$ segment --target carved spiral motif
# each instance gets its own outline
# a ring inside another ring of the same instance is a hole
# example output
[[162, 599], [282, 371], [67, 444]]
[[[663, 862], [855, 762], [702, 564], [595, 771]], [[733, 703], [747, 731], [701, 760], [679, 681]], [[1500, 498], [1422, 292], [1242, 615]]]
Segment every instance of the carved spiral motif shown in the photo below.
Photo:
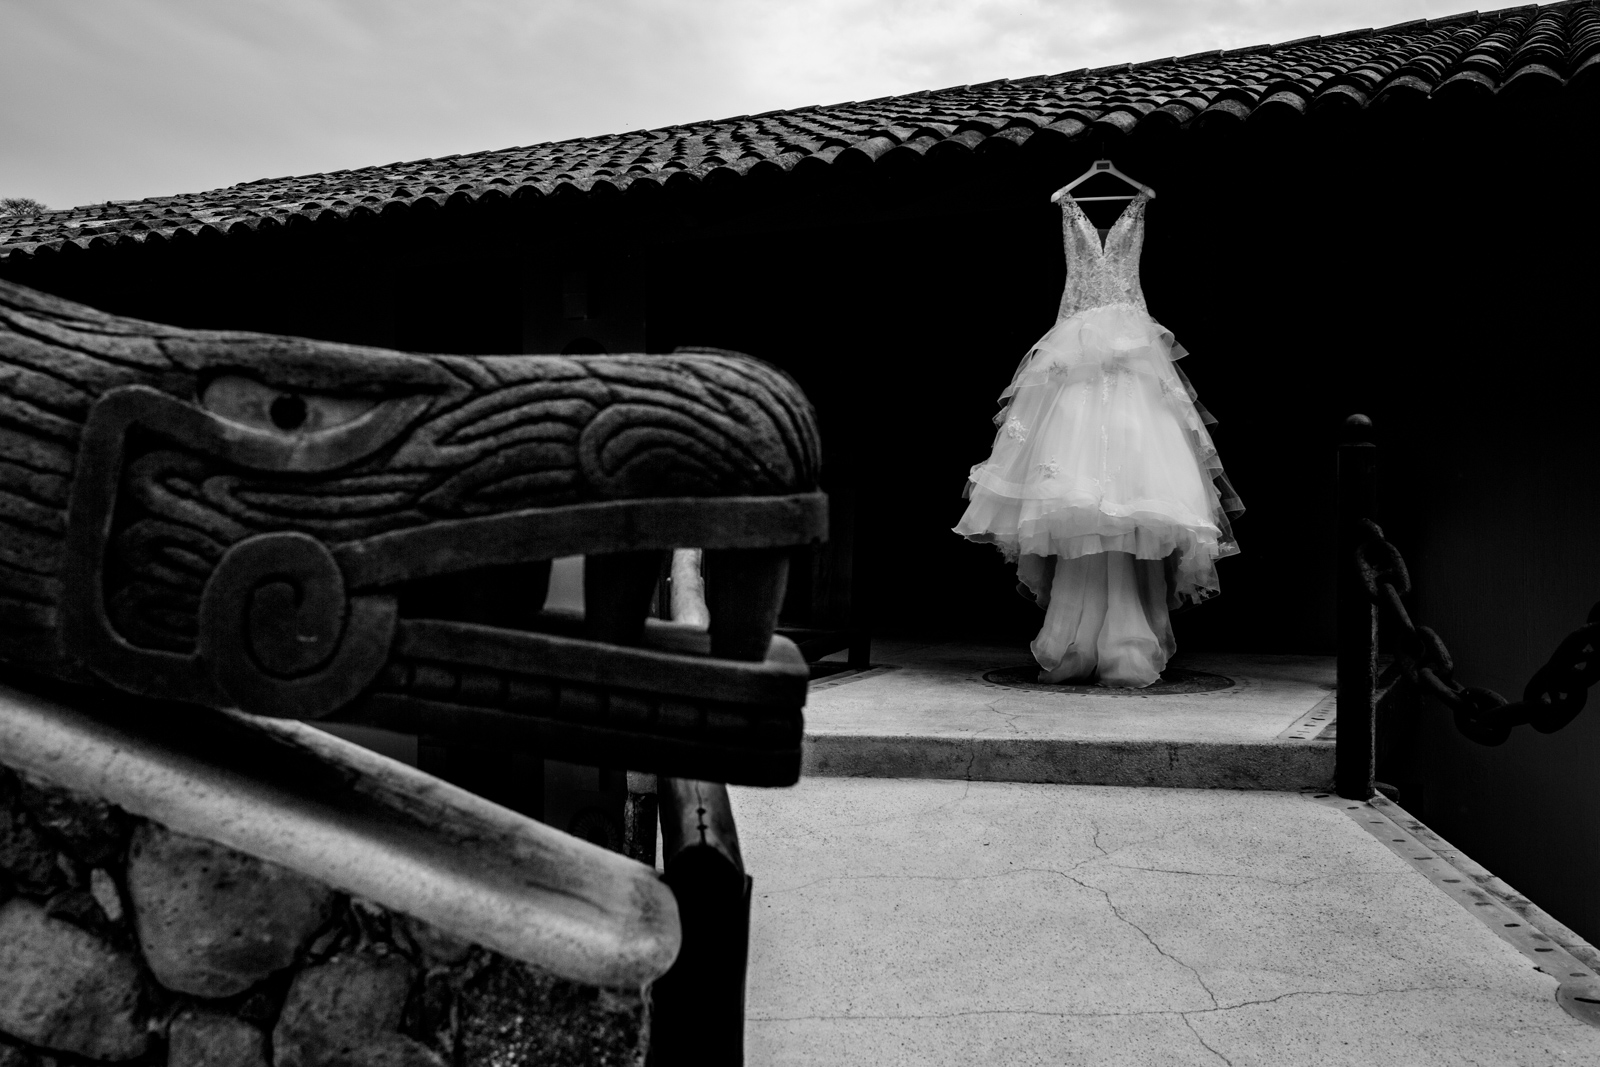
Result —
[[[638, 498], [783, 496], [815, 491], [820, 458], [816, 419], [799, 387], [778, 369], [730, 352], [696, 349], [665, 355], [549, 356], [418, 355], [261, 334], [195, 331], [120, 318], [0, 281], [0, 660], [77, 683], [97, 678], [134, 692], [232, 704], [266, 714], [326, 715], [339, 691], [354, 699], [379, 669], [394, 632], [392, 600], [351, 594], [323, 548], [461, 520]], [[301, 424], [316, 411], [350, 419], [311, 434]], [[294, 418], [273, 416], [267, 397], [295, 400]], [[463, 543], [459, 565], [470, 570], [474, 545]]]
[[347, 598], [343, 577], [329, 549], [320, 540], [300, 532], [282, 532], [253, 536], [230, 547], [206, 584], [199, 610], [198, 651], [219, 686], [245, 710], [260, 714], [315, 718], [339, 708], [361, 692], [386, 662], [396, 617], [395, 601], [388, 597]]
[[[223, 615], [214, 622], [219, 626], [243, 625], [239, 636], [246, 654], [264, 675], [285, 679], [302, 677], [325, 665], [333, 656], [344, 627], [345, 594], [342, 576], [329, 550], [320, 541], [298, 532], [261, 535], [242, 542], [226, 554], [212, 579], [213, 603]], [[203, 613], [204, 625], [213, 622]]]

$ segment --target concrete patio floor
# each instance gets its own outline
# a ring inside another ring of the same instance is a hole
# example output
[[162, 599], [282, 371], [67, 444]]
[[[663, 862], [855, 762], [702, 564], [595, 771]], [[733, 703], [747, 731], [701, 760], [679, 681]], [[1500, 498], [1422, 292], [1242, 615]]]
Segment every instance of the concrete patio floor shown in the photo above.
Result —
[[1334, 664], [1331, 657], [1179, 654], [1172, 666], [1227, 677], [1233, 685], [1206, 693], [1012, 687], [985, 679], [986, 672], [1027, 663], [1026, 648], [881, 641], [874, 643], [872, 670], [828, 676], [813, 683], [807, 705], [805, 776], [934, 778], [1179, 787], [1293, 789], [1328, 785], [1333, 772]]
[[1593, 950], [1552, 941], [1483, 887], [1488, 881], [1452, 867], [1448, 848], [1385, 808], [1299, 793], [837, 777], [807, 779], [791, 790], [732, 789], [746, 865], [754, 875], [746, 1046], [750, 1065], [996, 1064], [1175, 1065], [1535, 1065], [1600, 1063], [1600, 1032], [1562, 1011], [1556, 985], [1600, 1005]]

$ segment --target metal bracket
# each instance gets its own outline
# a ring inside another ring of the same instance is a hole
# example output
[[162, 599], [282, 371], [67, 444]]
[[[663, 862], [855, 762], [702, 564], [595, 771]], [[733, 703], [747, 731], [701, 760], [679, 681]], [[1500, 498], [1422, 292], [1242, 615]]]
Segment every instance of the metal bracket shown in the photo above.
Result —
[[1570, 1016], [1600, 1029], [1600, 952], [1441, 838], [1392, 801], [1378, 796], [1363, 804], [1324, 792], [1310, 796], [1316, 802], [1343, 809], [1352, 820], [1531, 961], [1537, 969], [1557, 980], [1556, 1000]]

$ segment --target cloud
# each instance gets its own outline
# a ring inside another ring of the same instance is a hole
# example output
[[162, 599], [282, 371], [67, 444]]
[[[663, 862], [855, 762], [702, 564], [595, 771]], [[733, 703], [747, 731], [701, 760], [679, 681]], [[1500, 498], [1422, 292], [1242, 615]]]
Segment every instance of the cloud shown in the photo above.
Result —
[[742, 56], [761, 59], [746, 68], [751, 89], [778, 97], [797, 90], [818, 100], [835, 98], [849, 86], [864, 86], [863, 95], [878, 95], [1111, 64], [1262, 43], [1452, 12], [1460, 0], [1409, 3], [1324, 0], [1293, 2], [1257, 0], [814, 0], [805, 4], [738, 5], [745, 17]]
[[27, 195], [58, 205], [191, 191], [263, 177], [329, 170], [895, 93], [1262, 42], [1452, 12], [1457, 0], [1194, 0], [500, 0], [119, 0], [115, 3], [0, 1], [0, 36], [8, 41], [8, 59], [0, 68], [0, 195]]

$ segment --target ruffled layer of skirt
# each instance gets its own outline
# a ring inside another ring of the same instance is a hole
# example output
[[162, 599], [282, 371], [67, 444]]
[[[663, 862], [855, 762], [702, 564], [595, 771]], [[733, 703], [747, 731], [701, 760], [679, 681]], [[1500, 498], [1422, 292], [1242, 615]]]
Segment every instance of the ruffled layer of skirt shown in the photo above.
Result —
[[1058, 322], [1030, 352], [1001, 398], [1000, 427], [989, 459], [973, 468], [967, 490], [970, 503], [955, 531], [968, 538], [997, 545], [1009, 557], [1032, 556], [1074, 558], [1101, 552], [1126, 552], [1140, 559], [1165, 559], [1171, 604], [1203, 599], [1218, 592], [1215, 560], [1237, 552], [1227, 517], [1244, 509], [1228, 483], [1205, 423], [1210, 421], [1174, 361], [1184, 354], [1164, 327], [1134, 305], [1114, 305], [1085, 311]]

